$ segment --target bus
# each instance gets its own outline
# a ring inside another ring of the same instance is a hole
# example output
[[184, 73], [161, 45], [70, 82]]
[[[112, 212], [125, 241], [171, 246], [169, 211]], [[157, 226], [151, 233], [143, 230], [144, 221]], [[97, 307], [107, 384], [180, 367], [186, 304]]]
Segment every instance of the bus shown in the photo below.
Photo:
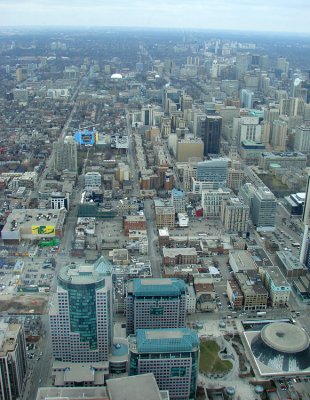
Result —
[[257, 317], [261, 317], [266, 315], [266, 311], [259, 311], [256, 313]]
[[300, 248], [300, 243], [296, 242], [291, 244], [293, 245], [291, 246], [298, 248]]

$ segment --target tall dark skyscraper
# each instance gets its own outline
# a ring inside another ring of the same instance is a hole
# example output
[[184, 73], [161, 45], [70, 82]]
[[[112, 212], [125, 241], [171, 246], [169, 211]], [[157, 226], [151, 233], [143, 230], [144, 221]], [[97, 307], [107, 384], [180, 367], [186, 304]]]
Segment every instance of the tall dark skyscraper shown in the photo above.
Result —
[[204, 146], [204, 155], [206, 156], [209, 154], [220, 154], [221, 129], [222, 131], [222, 117], [213, 115], [211, 115], [206, 117], [205, 123], [205, 127], [203, 136]]

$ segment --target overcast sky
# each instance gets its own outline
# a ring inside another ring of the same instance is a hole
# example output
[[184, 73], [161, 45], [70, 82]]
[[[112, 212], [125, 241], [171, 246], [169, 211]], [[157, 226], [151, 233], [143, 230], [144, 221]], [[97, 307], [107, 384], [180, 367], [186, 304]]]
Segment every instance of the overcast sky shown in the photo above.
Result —
[[75, 26], [108, 26], [192, 28], [264, 31], [289, 32], [310, 32], [310, 0], [153, 0], [120, 0], [116, 1], [110, 0], [0, 0], [0, 26], [44, 26], [48, 25]]

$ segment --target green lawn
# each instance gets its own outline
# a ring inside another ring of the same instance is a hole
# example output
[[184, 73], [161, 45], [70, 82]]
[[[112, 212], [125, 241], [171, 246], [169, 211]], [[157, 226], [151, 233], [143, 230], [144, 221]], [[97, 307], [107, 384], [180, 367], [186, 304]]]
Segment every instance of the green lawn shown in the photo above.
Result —
[[211, 340], [201, 342], [200, 349], [200, 363], [199, 367], [201, 372], [215, 374], [222, 373], [226, 373], [230, 371], [232, 367], [232, 363], [227, 360], [221, 360], [218, 355], [220, 348], [216, 342]]

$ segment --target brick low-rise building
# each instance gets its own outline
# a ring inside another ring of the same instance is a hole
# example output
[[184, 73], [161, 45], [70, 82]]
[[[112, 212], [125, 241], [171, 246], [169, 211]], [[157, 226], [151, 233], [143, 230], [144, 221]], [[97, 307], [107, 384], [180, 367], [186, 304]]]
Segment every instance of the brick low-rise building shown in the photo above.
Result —
[[197, 262], [197, 252], [195, 248], [163, 248], [163, 263], [166, 265], [187, 264], [196, 264]]
[[132, 230], [146, 230], [146, 219], [144, 215], [131, 215], [124, 217], [123, 222], [124, 229], [124, 233], [127, 237], [129, 235], [129, 231]]

